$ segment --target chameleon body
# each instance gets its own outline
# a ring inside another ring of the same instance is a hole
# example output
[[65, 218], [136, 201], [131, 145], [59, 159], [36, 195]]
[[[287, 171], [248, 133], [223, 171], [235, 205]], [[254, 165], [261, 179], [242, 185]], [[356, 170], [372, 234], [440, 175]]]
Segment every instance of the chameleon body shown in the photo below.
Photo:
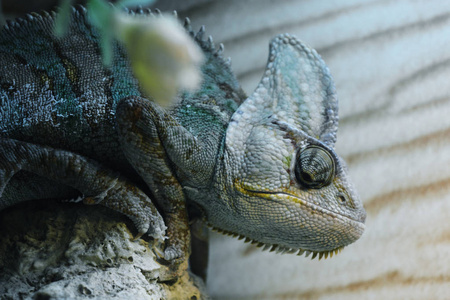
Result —
[[78, 197], [88, 204], [101, 204], [124, 213], [134, 221], [140, 235], [146, 233], [160, 239], [167, 236], [161, 256], [168, 261], [187, 256], [189, 252], [189, 234], [187, 205], [193, 205], [201, 211], [209, 225], [226, 233], [247, 238], [265, 248], [286, 252], [326, 256], [357, 240], [364, 231], [365, 212], [358, 196], [348, 178], [344, 162], [334, 151], [338, 121], [338, 104], [333, 82], [326, 65], [316, 52], [288, 34], [280, 35], [271, 40], [269, 60], [261, 82], [250, 97], [246, 97], [222, 54], [223, 46], [215, 48], [211, 39], [203, 40], [203, 29], [194, 34], [187, 21], [185, 26], [206, 55], [206, 61], [202, 67], [203, 83], [198, 92], [180, 92], [178, 104], [166, 110], [144, 97], [131, 69], [124, 48], [115, 41], [112, 67], [102, 66], [98, 33], [87, 20], [85, 9], [80, 7], [73, 10], [69, 33], [60, 39], [52, 34], [54, 13], [32, 14], [23, 19], [7, 23], [0, 35], [0, 209], [30, 199]]

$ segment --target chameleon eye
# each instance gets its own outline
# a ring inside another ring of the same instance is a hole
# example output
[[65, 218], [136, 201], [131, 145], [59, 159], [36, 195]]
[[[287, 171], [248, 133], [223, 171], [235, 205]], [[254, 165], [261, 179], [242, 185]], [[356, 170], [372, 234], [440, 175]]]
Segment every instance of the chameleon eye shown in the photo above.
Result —
[[308, 146], [297, 153], [297, 159], [295, 167], [295, 175], [298, 182], [302, 185], [308, 188], [318, 189], [331, 183], [335, 170], [335, 165], [333, 159], [328, 151], [318, 146]]

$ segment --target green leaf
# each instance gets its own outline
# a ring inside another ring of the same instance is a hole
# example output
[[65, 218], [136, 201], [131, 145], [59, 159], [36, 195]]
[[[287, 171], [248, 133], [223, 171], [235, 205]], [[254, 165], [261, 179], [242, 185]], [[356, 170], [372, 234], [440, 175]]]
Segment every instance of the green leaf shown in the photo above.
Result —
[[103, 28], [101, 34], [100, 43], [102, 54], [102, 60], [104, 65], [106, 66], [110, 66], [112, 65], [113, 55], [113, 51], [112, 44], [113, 36], [111, 31], [105, 28]]
[[148, 6], [154, 3], [156, 1], [154, 0], [121, 0], [116, 3], [116, 4], [119, 8], [120, 6], [129, 7], [133, 7], [141, 5], [142, 6]]
[[103, 64], [106, 66], [110, 66], [112, 63], [113, 54], [112, 43], [113, 35], [112, 31], [113, 17], [113, 8], [106, 2], [102, 0], [90, 0], [87, 4], [89, 20], [98, 30], [100, 35], [100, 44], [102, 56]]
[[55, 36], [60, 37], [60, 38], [64, 36], [68, 29], [69, 25], [71, 21], [70, 15], [71, 11], [72, 0], [62, 0], [60, 3], [60, 9], [56, 17], [54, 25], [54, 32]]
[[87, 4], [87, 8], [90, 20], [94, 26], [95, 26], [100, 29], [101, 28], [108, 28], [111, 26], [109, 26], [111, 22], [112, 16], [112, 7], [106, 2], [102, 0], [89, 0]]

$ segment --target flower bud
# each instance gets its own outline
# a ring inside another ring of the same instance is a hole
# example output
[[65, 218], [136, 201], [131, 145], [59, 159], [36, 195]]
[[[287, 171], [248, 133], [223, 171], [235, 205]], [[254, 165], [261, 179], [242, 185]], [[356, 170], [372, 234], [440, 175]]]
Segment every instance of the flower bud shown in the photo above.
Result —
[[134, 15], [134, 16], [117, 12], [115, 16], [115, 31], [117, 38], [124, 43], [135, 76], [140, 83], [143, 92], [161, 105], [166, 106], [171, 105], [179, 90], [192, 90], [198, 88], [201, 82], [201, 74], [200, 65], [204, 59], [201, 49], [178, 22], [175, 18], [167, 16], [156, 16], [151, 18], [147, 16]]

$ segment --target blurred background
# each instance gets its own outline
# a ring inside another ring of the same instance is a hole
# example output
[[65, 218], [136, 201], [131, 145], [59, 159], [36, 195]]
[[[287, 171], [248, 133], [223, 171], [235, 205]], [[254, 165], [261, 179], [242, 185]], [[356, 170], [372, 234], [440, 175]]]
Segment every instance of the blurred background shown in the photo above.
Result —
[[[450, 5], [450, 1], [388, 0], [344, 0], [340, 1], [310, 0], [228, 0], [162, 0], [153, 5], [164, 11], [177, 10], [180, 16], [190, 18], [194, 29], [206, 24], [207, 34], [213, 35], [214, 41], [225, 44], [225, 56], [232, 57], [232, 66], [247, 94], [252, 93], [262, 75], [268, 55], [268, 43], [274, 35], [287, 32], [295, 35], [320, 53], [329, 67], [334, 78], [340, 101], [340, 124], [336, 150], [348, 163], [350, 175], [358, 190], [367, 211], [366, 231], [360, 240], [344, 249], [337, 257], [320, 261], [288, 254], [267, 253], [235, 239], [212, 233], [207, 285], [211, 296], [218, 299], [450, 299]], [[51, 8], [57, 1], [2, 0], [3, 8], [7, 14], [17, 14]]]

